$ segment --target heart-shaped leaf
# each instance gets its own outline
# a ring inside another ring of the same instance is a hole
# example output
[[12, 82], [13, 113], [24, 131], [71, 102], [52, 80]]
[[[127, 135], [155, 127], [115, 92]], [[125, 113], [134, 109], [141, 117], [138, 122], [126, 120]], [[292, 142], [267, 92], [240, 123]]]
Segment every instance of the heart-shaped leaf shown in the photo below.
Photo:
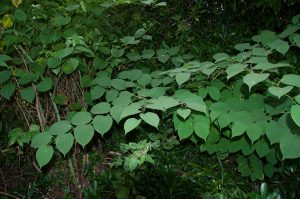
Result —
[[104, 134], [110, 130], [112, 126], [113, 122], [113, 119], [109, 116], [105, 116], [99, 115], [94, 118], [92, 124], [93, 122], [93, 126], [95, 130], [103, 136], [104, 136]]
[[190, 79], [191, 75], [189, 72], [181, 72], [183, 73], [178, 73], [176, 76], [176, 81], [179, 86], [179, 87], [184, 83]]
[[291, 108], [291, 116], [294, 122], [300, 127], [300, 105], [293, 105]]
[[71, 133], [67, 133], [67, 134], [58, 135], [55, 140], [55, 143], [58, 150], [62, 153], [63, 153], [64, 156], [66, 156], [66, 154], [70, 151], [72, 147], [74, 142], [74, 138], [72, 134]]
[[40, 168], [41, 168], [47, 164], [49, 163], [53, 156], [54, 152], [53, 147], [51, 146], [43, 146], [39, 147], [36, 153], [36, 159]]
[[190, 109], [178, 109], [177, 112], [177, 114], [185, 120], [189, 115], [190, 115], [191, 111]]
[[270, 87], [269, 86], [268, 90], [270, 93], [278, 97], [279, 98], [280, 98], [290, 92], [293, 88], [293, 86], [287, 86], [282, 88], [276, 87], [272, 87], [274, 86]]
[[255, 85], [265, 80], [269, 77], [269, 74], [268, 73], [262, 74], [251, 72], [253, 73], [248, 74], [245, 76], [243, 78], [244, 83], [248, 85], [249, 89], [249, 93], [251, 89], [254, 85]]
[[144, 114], [140, 114], [140, 118], [144, 121], [150, 125], [156, 127], [154, 128], [158, 128], [159, 122], [160, 120], [157, 114], [150, 112], [148, 112]]
[[125, 134], [126, 134], [136, 128], [141, 122], [141, 120], [138, 120], [134, 118], [130, 118], [126, 120], [124, 124], [124, 126]]
[[81, 125], [77, 126], [74, 130], [74, 136], [76, 140], [83, 148], [90, 142], [93, 137], [94, 133], [94, 127], [93, 129], [92, 125], [88, 124], [89, 125]]

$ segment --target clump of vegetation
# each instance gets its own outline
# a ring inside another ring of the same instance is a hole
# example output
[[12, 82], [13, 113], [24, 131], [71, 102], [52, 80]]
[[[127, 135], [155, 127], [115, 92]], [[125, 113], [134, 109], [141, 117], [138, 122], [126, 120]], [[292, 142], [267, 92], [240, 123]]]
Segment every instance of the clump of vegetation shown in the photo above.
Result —
[[298, 191], [299, 182], [300, 78], [299, 72], [300, 24], [297, 0], [283, 3], [279, 0], [254, 2], [220, 1], [119, 1], [35, 1], [5, 0], [0, 3], [1, 26], [0, 31], [0, 98], [1, 104], [0, 139], [1, 155], [0, 172], [2, 180], [0, 194], [5, 197], [26, 198], [160, 198], [295, 198], [300, 195]]

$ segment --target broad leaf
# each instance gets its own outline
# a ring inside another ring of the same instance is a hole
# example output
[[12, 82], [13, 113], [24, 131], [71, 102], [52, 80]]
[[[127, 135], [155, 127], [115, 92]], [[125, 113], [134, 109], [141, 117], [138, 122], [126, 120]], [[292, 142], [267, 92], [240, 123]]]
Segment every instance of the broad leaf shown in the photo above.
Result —
[[288, 42], [284, 41], [280, 39], [278, 39], [274, 41], [273, 42], [268, 44], [268, 46], [272, 49], [274, 49], [283, 55], [285, 55], [287, 51], [288, 51], [290, 46], [289, 46]]
[[282, 83], [288, 85], [294, 86], [300, 88], [300, 75], [291, 74], [287, 74], [285, 75], [284, 75], [280, 81]]
[[190, 118], [186, 119], [188, 120], [180, 121], [177, 128], [178, 134], [178, 135], [181, 141], [182, 140], [188, 138], [192, 135], [194, 130], [193, 125], [192, 119]]
[[92, 88], [91, 91], [91, 96], [92, 100], [95, 100], [100, 98], [104, 95], [105, 91], [106, 90], [102, 87], [100, 86], [96, 86]]
[[248, 74], [245, 76], [243, 78], [244, 83], [248, 85], [249, 89], [249, 93], [251, 89], [254, 85], [255, 85], [265, 80], [269, 77], [269, 74], [267, 73], [263, 74], [255, 73], [251, 72], [253, 73]]
[[72, 117], [71, 122], [74, 125], [83, 125], [88, 123], [92, 120], [91, 113], [87, 112], [76, 112], [78, 113], [74, 113], [76, 114]]
[[54, 152], [53, 147], [51, 146], [41, 146], [41, 148], [40, 146], [36, 152], [36, 159], [40, 168], [41, 168], [47, 164], [49, 163], [53, 156]]
[[253, 143], [263, 135], [263, 131], [261, 126], [259, 124], [255, 123], [252, 123], [247, 126], [247, 131], [246, 129], [247, 134], [251, 141]]
[[67, 134], [58, 135], [55, 140], [56, 147], [65, 157], [66, 155], [69, 151], [70, 151], [72, 147], [74, 142], [74, 138], [72, 134], [71, 133], [67, 133]]
[[33, 137], [32, 141], [31, 142], [31, 147], [35, 148], [39, 148], [40, 147], [45, 146], [51, 142], [52, 141], [52, 137], [50, 133], [46, 131], [47, 132], [39, 133]]
[[291, 108], [291, 116], [294, 122], [300, 127], [300, 105], [293, 105]]
[[290, 134], [285, 134], [281, 137], [280, 144], [280, 149], [283, 156], [283, 159], [295, 159], [300, 157], [300, 144], [299, 146], [300, 140], [300, 136], [295, 134], [289, 133]]
[[229, 66], [228, 67], [226, 70], [227, 76], [227, 80], [236, 75], [244, 71], [247, 66], [247, 65], [242, 64], [238, 63], [239, 64], [233, 64]]
[[77, 68], [79, 65], [79, 60], [75, 58], [70, 58], [63, 66], [62, 68], [65, 74], [70, 74], [74, 72]]
[[71, 130], [72, 126], [70, 122], [66, 120], [61, 120], [63, 121], [59, 121], [55, 123], [50, 127], [49, 132], [53, 135], [61, 135], [66, 133]]
[[276, 96], [280, 99], [283, 96], [290, 92], [293, 88], [293, 86], [287, 86], [282, 88], [271, 86], [273, 87], [269, 87], [268, 90], [270, 93]]
[[126, 120], [124, 124], [125, 135], [137, 127], [141, 122], [141, 120], [138, 120], [134, 118], [130, 118]]
[[123, 56], [124, 52], [124, 49], [119, 49], [113, 48], [115, 49], [111, 49], [111, 55], [115, 58], [121, 58], [119, 57]]
[[26, 101], [30, 103], [32, 103], [35, 98], [35, 94], [36, 94], [33, 88], [34, 87], [26, 87], [28, 88], [23, 88], [20, 93], [21, 94], [21, 98]]
[[4, 98], [8, 100], [10, 100], [11, 96], [14, 94], [16, 87], [17, 86], [13, 83], [8, 83], [4, 85], [0, 90], [0, 95]]
[[40, 92], [45, 92], [49, 91], [52, 87], [53, 81], [50, 77], [45, 77], [41, 82], [37, 84], [37, 90]]
[[93, 129], [92, 125], [88, 124], [89, 125], [81, 125], [77, 126], [74, 130], [74, 136], [76, 140], [83, 148], [92, 140], [94, 133], [94, 127]]
[[140, 118], [145, 122], [154, 127], [158, 129], [159, 122], [160, 120], [157, 114], [156, 113], [148, 112], [144, 114], [140, 114]]
[[12, 74], [11, 71], [7, 70], [3, 71], [1, 71], [0, 74], [0, 84], [2, 84], [9, 80], [10, 79]]
[[121, 115], [123, 111], [123, 106], [119, 105], [117, 105], [113, 106], [110, 110], [110, 114], [113, 119], [118, 123], [119, 123], [121, 119]]
[[176, 81], [179, 86], [179, 87], [184, 83], [188, 81], [190, 79], [191, 75], [189, 72], [184, 72], [182, 73], [178, 73], [176, 76]]
[[94, 118], [92, 124], [93, 122], [93, 126], [95, 130], [103, 136], [107, 132], [111, 129], [113, 123], [113, 119], [109, 116], [103, 116], [99, 115]]
[[109, 103], [105, 102], [101, 102], [93, 106], [90, 112], [94, 114], [105, 114], [110, 112], [111, 107]]
[[141, 112], [140, 109], [142, 107], [141, 103], [133, 103], [128, 106], [125, 106], [122, 111], [120, 119], [122, 120], [123, 118], [133, 115], [137, 114]]
[[207, 117], [200, 115], [198, 115], [194, 118], [193, 123], [194, 121], [194, 125], [193, 129], [196, 135], [200, 138], [206, 141], [207, 138], [209, 134], [210, 130], [210, 121]]
[[177, 109], [177, 114], [185, 120], [191, 113], [191, 110], [189, 109]]

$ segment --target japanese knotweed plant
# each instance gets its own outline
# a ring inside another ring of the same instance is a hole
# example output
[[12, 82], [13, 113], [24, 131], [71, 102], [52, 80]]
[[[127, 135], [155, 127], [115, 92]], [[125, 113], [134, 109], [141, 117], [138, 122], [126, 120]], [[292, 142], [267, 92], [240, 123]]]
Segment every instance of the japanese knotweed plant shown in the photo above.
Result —
[[[104, 136], [113, 130], [113, 126], [122, 126], [125, 135], [141, 128], [159, 129], [161, 125], [171, 120], [176, 134], [181, 141], [188, 140], [194, 142], [201, 152], [205, 152], [225, 158], [232, 154], [238, 154], [238, 170], [245, 176], [250, 176], [252, 180], [262, 179], [266, 176], [271, 177], [277, 170], [278, 163], [287, 159], [295, 159], [300, 157], [300, 94], [300, 77], [296, 59], [293, 63], [286, 58], [288, 53], [293, 56], [293, 50], [300, 48], [299, 15], [294, 17], [291, 24], [280, 35], [270, 31], [264, 31], [252, 38], [254, 42], [235, 45], [238, 54], [233, 56], [223, 53], [215, 54], [213, 62], [200, 62], [192, 55], [186, 54], [180, 55], [180, 47], [164, 47], [160, 49], [155, 49], [145, 46], [140, 51], [138, 45], [145, 41], [151, 41], [151, 36], [146, 34], [146, 27], [139, 29], [134, 35], [122, 38], [110, 46], [99, 38], [99, 42], [95, 44], [89, 43], [89, 35], [69, 27], [77, 23], [74, 16], [85, 11], [80, 4], [69, 7], [63, 7], [65, 14], [51, 17], [51, 25], [43, 23], [44, 29], [37, 28], [35, 23], [42, 24], [34, 13], [27, 14], [19, 8], [12, 9], [15, 15], [5, 14], [2, 21], [4, 30], [1, 42], [5, 44], [2, 51], [7, 53], [0, 55], [0, 97], [10, 100], [15, 93], [30, 104], [36, 99], [37, 106], [39, 94], [46, 93], [50, 95], [57, 114], [57, 121], [47, 127], [40, 123], [41, 130], [32, 125], [27, 136], [20, 128], [13, 129], [10, 135], [10, 145], [17, 143], [21, 145], [28, 143], [36, 150], [36, 159], [40, 167], [47, 165], [57, 151], [66, 156], [74, 146], [75, 142], [85, 148], [91, 141], [96, 133]], [[69, 112], [68, 117], [61, 120], [57, 105], [64, 105], [64, 100], [55, 99], [55, 86], [63, 75], [72, 75], [78, 71], [82, 73], [80, 82], [83, 90], [86, 107], [80, 106], [77, 112]], [[177, 68], [165, 71], [159, 70], [152, 71], [144, 67], [113, 73], [113, 69], [124, 65], [142, 63], [167, 65], [173, 63]], [[36, 20], [31, 22], [36, 32], [32, 35], [25, 31], [23, 21]], [[141, 149], [130, 157], [140, 157], [141, 151], [145, 158], [150, 149], [145, 152]], [[133, 166], [127, 162], [132, 171], [141, 162], [135, 160]], [[28, 53], [24, 45], [30, 48], [34, 43], [38, 49], [32, 48]], [[82, 28], [87, 26], [83, 24], [76, 24]], [[62, 33], [65, 28], [67, 33]]]

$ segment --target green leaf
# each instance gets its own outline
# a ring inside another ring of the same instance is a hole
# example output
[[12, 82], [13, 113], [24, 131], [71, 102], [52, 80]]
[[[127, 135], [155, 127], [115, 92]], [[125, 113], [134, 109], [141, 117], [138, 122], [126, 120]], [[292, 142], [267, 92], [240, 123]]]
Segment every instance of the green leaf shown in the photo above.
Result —
[[41, 146], [41, 148], [40, 146], [36, 152], [36, 159], [40, 168], [41, 168], [47, 164], [49, 163], [53, 156], [54, 152], [53, 147], [51, 146]]
[[117, 49], [113, 48], [115, 49], [111, 49], [111, 55], [115, 58], [121, 58], [119, 57], [123, 56], [124, 52], [124, 49]]
[[248, 49], [251, 49], [251, 47], [249, 43], [241, 43], [236, 45], [235, 44], [234, 48], [239, 51], [241, 52]]
[[240, 136], [241, 135], [246, 131], [248, 124], [242, 121], [236, 121], [238, 122], [234, 122], [232, 126], [232, 137]]
[[194, 125], [193, 129], [196, 135], [200, 138], [206, 141], [207, 138], [209, 134], [210, 130], [210, 122], [209, 118], [206, 117], [201, 115], [198, 115], [194, 116], [194, 121], [193, 119]]
[[288, 127], [289, 126], [284, 126], [280, 125], [280, 123], [273, 121], [272, 121], [267, 125], [266, 130], [266, 135], [269, 140], [271, 144], [278, 143], [280, 142], [281, 138], [283, 135], [291, 133]]
[[271, 86], [273, 87], [269, 87], [268, 90], [270, 93], [278, 97], [279, 100], [282, 96], [283, 96], [290, 92], [293, 88], [293, 86], [287, 86], [282, 88]]
[[300, 127], [300, 105], [293, 105], [291, 108], [291, 116], [294, 122]]
[[116, 89], [112, 89], [108, 91], [107, 90], [105, 97], [106, 101], [109, 102], [110, 102], [117, 98], [119, 94], [119, 91], [115, 90]]
[[57, 51], [53, 53], [53, 56], [60, 59], [60, 60], [68, 56], [73, 53], [74, 49], [75, 48], [70, 48], [68, 47]]
[[142, 75], [142, 71], [138, 69], [133, 69], [135, 70], [123, 71], [120, 73], [119, 73], [118, 77], [121, 79], [127, 79], [131, 81], [135, 81], [139, 79], [141, 76]]
[[26, 101], [30, 103], [32, 103], [35, 98], [35, 93], [34, 89], [30, 86], [31, 87], [23, 88], [20, 93], [21, 94], [21, 98]]
[[110, 104], [106, 102], [102, 102], [100, 103], [99, 103], [93, 106], [90, 112], [94, 114], [105, 114], [110, 112], [110, 108], [111, 108]]
[[155, 54], [155, 51], [152, 49], [144, 49], [142, 52], [142, 56], [144, 59], [148, 59], [152, 58]]
[[213, 56], [213, 57], [215, 60], [215, 62], [219, 62], [227, 59], [228, 57], [229, 59], [229, 55], [225, 53], [219, 53]]
[[19, 21], [25, 22], [27, 17], [24, 11], [20, 9], [19, 9], [17, 10], [16, 10], [14, 14], [15, 18]]
[[213, 100], [218, 101], [220, 97], [221, 96], [220, 91], [217, 87], [211, 86], [210, 86], [206, 89], [208, 89], [208, 93]]
[[252, 72], [253, 73], [247, 74], [247, 75], [243, 77], [243, 82], [248, 85], [249, 89], [249, 93], [251, 89], [254, 85], [255, 85], [265, 80], [269, 77], [269, 74], [268, 73], [262, 74], [260, 74]]
[[247, 66], [247, 65], [242, 64], [238, 63], [239, 64], [233, 64], [228, 66], [228, 68], [226, 68], [227, 78], [227, 80], [236, 75], [244, 71]]
[[158, 129], [159, 122], [160, 120], [157, 114], [150, 112], [148, 112], [144, 114], [140, 114], [140, 118], [145, 122], [154, 127]]
[[93, 122], [93, 126], [95, 130], [103, 136], [104, 136], [104, 134], [110, 130], [112, 126], [113, 122], [113, 119], [109, 116], [105, 116], [99, 115], [94, 118], [92, 124]]
[[55, 123], [50, 127], [49, 132], [53, 135], [62, 135], [68, 132], [72, 129], [72, 126], [70, 122], [66, 120], [63, 120], [59, 121]]
[[14, 83], [8, 83], [4, 85], [0, 90], [0, 95], [4, 98], [8, 100], [10, 100], [11, 96], [14, 94], [16, 86]]
[[257, 153], [260, 158], [264, 157], [269, 154], [270, 150], [268, 143], [262, 139], [263, 140], [259, 140], [255, 145], [255, 149]]
[[107, 66], [108, 68], [108, 63], [106, 61], [99, 57], [95, 57], [94, 62], [93, 60], [93, 65], [92, 65], [94, 69], [97, 69], [102, 70], [106, 68]]
[[283, 67], [290, 67], [292, 66], [286, 63], [275, 63], [277, 64], [270, 63], [266, 62], [268, 63], [259, 63], [255, 66], [252, 68], [255, 70], [272, 70]]
[[54, 24], [58, 26], [63, 26], [69, 24], [71, 20], [71, 17], [67, 16], [66, 17], [61, 15], [59, 15], [55, 17], [54, 20]]
[[291, 74], [287, 74], [285, 75], [284, 75], [280, 81], [282, 83], [288, 85], [294, 86], [300, 88], [300, 75]]
[[288, 51], [290, 46], [289, 46], [288, 42], [284, 41], [280, 39], [278, 39], [268, 44], [268, 46], [272, 49], [274, 49], [283, 55], [285, 55], [287, 51]]
[[113, 119], [118, 123], [119, 123], [121, 119], [121, 115], [123, 111], [123, 106], [119, 105], [117, 105], [113, 106], [110, 110], [110, 114]]
[[177, 109], [177, 114], [185, 120], [191, 113], [191, 110], [189, 109], [183, 109], [179, 108], [181, 109]]
[[134, 52], [129, 52], [131, 53], [127, 53], [126, 56], [130, 61], [135, 61], [135, 62], [139, 60], [141, 57], [138, 53]]
[[53, 81], [50, 77], [45, 77], [41, 82], [37, 84], [37, 90], [40, 92], [45, 92], [49, 91], [52, 87]]
[[88, 123], [92, 120], [91, 113], [87, 112], [78, 112], [72, 117], [71, 122], [74, 125], [83, 125]]
[[142, 86], [145, 86], [151, 83], [152, 77], [148, 74], [143, 73], [139, 79], [137, 81], [138, 84]]
[[256, 64], [263, 63], [268, 63], [268, 58], [265, 56], [258, 56], [260, 57], [256, 56], [258, 57], [252, 57], [248, 60], [247, 61], [246, 63]]
[[123, 90], [127, 88], [126, 83], [127, 82], [122, 79], [112, 79], [111, 82], [111, 86], [118, 90]]
[[113, 100], [112, 104], [115, 105], [127, 106], [128, 105], [132, 102], [132, 99], [131, 99], [133, 95], [133, 94], [127, 91], [122, 91], [117, 98]]
[[[139, 164], [139, 160], [136, 158], [135, 157], [131, 157], [129, 161], [128, 166], [130, 171], [134, 171], [137, 167]], [[128, 198], [127, 195], [129, 194], [126, 194], [126, 198]], [[125, 197], [123, 198], [125, 199]]]
[[105, 91], [106, 90], [102, 87], [100, 86], [96, 86], [92, 88], [91, 91], [91, 96], [92, 100], [95, 100], [100, 98], [104, 95]]
[[83, 148], [92, 140], [94, 133], [94, 128], [89, 124], [85, 125], [81, 125], [77, 126], [74, 130], [74, 136], [76, 140]]
[[157, 99], [151, 99], [148, 101], [149, 103], [150, 104], [146, 105], [146, 108], [152, 109], [165, 111], [170, 108], [173, 107], [174, 107], [180, 104], [179, 101], [171, 97], [166, 96], [162, 96]]
[[170, 58], [170, 55], [166, 53], [162, 53], [158, 54], [158, 59], [161, 63], [165, 64]]
[[125, 135], [137, 127], [141, 122], [140, 118], [139, 120], [138, 120], [134, 118], [130, 118], [126, 120], [124, 124]]
[[37, 75], [38, 74], [32, 73], [24, 73], [26, 74], [21, 74], [19, 79], [19, 83], [20, 85], [24, 85], [29, 83], [33, 81], [38, 78]]
[[191, 75], [189, 72], [184, 72], [182, 73], [178, 73], [176, 76], [176, 81], [179, 86], [179, 87], [184, 83], [188, 81], [190, 79]]
[[263, 131], [261, 126], [259, 124], [255, 123], [252, 123], [248, 125], [247, 128], [246, 132], [252, 143], [253, 143], [263, 135]]
[[190, 118], [186, 119], [188, 120], [181, 121], [179, 122], [177, 132], [178, 130], [178, 135], [181, 141], [182, 140], [188, 138], [192, 135], [194, 130], [193, 125], [192, 119]]
[[126, 117], [137, 114], [141, 112], [140, 109], [142, 107], [141, 103], [133, 103], [128, 106], [123, 107], [122, 113], [120, 119], [121, 120]]
[[281, 137], [280, 144], [280, 149], [283, 156], [283, 159], [295, 159], [300, 157], [300, 144], [299, 146], [300, 140], [300, 136], [299, 136], [295, 134], [289, 133], [290, 134], [285, 134]]
[[68, 59], [62, 67], [63, 70], [65, 74], [70, 74], [74, 72], [77, 68], [79, 65], [79, 60], [75, 58], [71, 58], [69, 59]]
[[52, 137], [50, 133], [50, 132], [45, 131], [47, 132], [39, 133], [33, 137], [32, 141], [31, 142], [31, 147], [35, 148], [39, 148], [40, 147], [45, 146], [51, 142], [52, 141]]
[[2, 84], [9, 80], [10, 79], [12, 74], [11, 71], [7, 70], [3, 70], [5, 71], [1, 71], [0, 74], [0, 84]]
[[71, 133], [67, 133], [67, 134], [58, 135], [55, 140], [56, 148], [62, 153], [63, 153], [64, 156], [66, 156], [66, 154], [70, 151], [72, 147], [74, 142], [74, 138], [72, 134]]

